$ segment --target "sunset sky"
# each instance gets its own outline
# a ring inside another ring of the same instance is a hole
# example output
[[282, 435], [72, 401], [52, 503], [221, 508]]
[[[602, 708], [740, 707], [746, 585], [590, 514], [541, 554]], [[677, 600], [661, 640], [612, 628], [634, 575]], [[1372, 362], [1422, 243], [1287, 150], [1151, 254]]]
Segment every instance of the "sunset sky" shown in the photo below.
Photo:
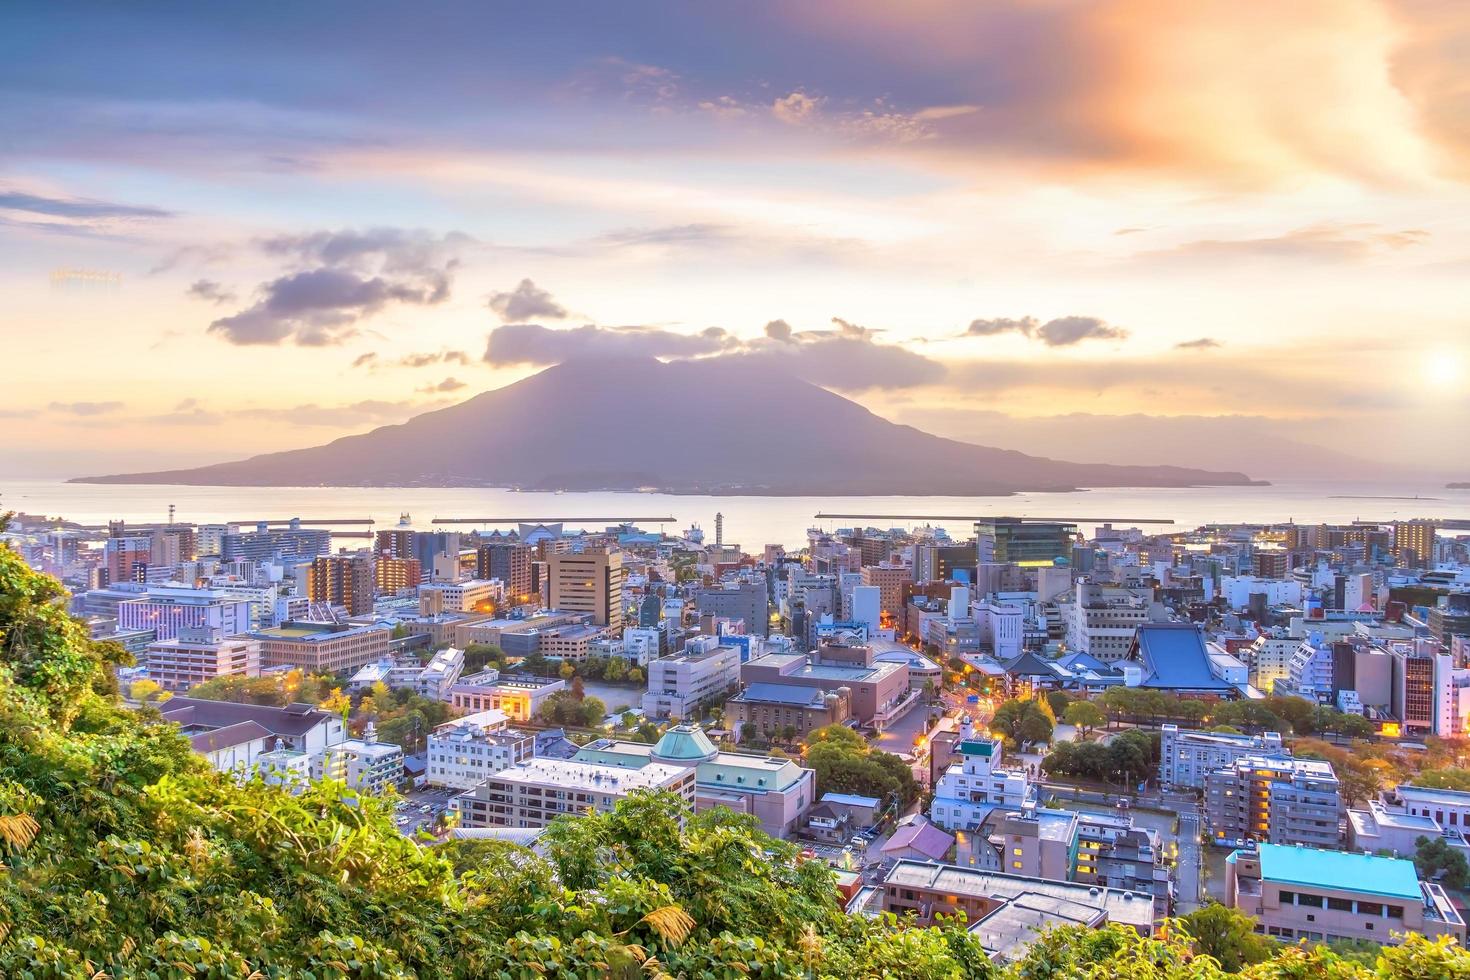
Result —
[[[662, 357], [757, 357], [860, 401], [881, 415], [960, 439], [1079, 458], [1121, 432], [1135, 462], [1242, 463], [1254, 446], [1281, 439], [1264, 466], [1454, 470], [1470, 441], [1470, 5], [1460, 0], [1237, 2], [803, 2], [424, 5], [392, 11], [378, 4], [7, 4], [0, 15], [0, 473], [71, 474], [200, 462], [320, 443], [500, 386], [570, 356], [636, 351]], [[629, 392], [629, 409], [660, 409], [656, 392]]]

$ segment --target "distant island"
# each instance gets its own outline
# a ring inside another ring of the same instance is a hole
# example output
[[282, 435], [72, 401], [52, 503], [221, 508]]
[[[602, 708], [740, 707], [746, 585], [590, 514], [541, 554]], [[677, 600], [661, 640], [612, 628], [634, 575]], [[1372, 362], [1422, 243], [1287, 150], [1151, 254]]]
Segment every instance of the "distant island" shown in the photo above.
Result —
[[1470, 481], [1461, 481], [1459, 482], [1451, 482], [1446, 485], [1446, 489], [1461, 490], [1470, 489]]
[[794, 496], [915, 495], [988, 496], [1028, 491], [1059, 492], [1094, 487], [1256, 486], [1246, 474], [1170, 466], [1069, 463], [940, 437], [883, 419], [860, 405], [816, 385], [768, 370], [716, 361], [664, 363], [648, 357], [623, 360], [571, 361], [445, 409], [319, 446], [190, 469], [79, 477], [77, 483], [248, 486], [498, 487], [543, 491], [657, 490], [665, 493]]

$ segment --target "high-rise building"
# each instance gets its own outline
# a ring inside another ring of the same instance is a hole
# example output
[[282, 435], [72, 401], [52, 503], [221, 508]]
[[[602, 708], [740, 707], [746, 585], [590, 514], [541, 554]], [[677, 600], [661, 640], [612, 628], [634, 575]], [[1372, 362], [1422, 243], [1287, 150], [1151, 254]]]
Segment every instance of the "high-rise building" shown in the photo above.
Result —
[[221, 558], [225, 561], [249, 560], [258, 561], [276, 557], [287, 558], [311, 558], [329, 553], [331, 545], [331, 533], [325, 529], [303, 528], [298, 520], [291, 520], [289, 527], [273, 529], [261, 522], [252, 532], [234, 531], [225, 533], [221, 539]]
[[1339, 843], [1339, 815], [1342, 807], [1338, 780], [1329, 762], [1276, 756], [1243, 756], [1205, 776], [1205, 813], [1210, 835], [1217, 841], [1253, 840], [1278, 844], [1336, 848]]
[[1423, 520], [1393, 523], [1393, 556], [1396, 564], [1400, 567], [1425, 567], [1433, 564], [1435, 553], [1436, 527], [1432, 522]]
[[374, 561], [374, 581], [376, 590], [379, 594], [392, 595], [408, 590], [415, 589], [421, 584], [422, 577], [418, 559], [379, 554]]
[[1005, 517], [982, 518], [975, 523], [978, 563], [1012, 563], [1020, 565], [1035, 565], [1050, 564], [1062, 557], [1070, 558], [1077, 528], [1072, 524]]
[[905, 598], [903, 590], [913, 582], [912, 569], [904, 565], [884, 565], [865, 565], [861, 570], [861, 585], [866, 586], [875, 586], [880, 590], [880, 612], [894, 622], [901, 620], [904, 614]]
[[549, 604], [553, 609], [590, 613], [595, 624], [620, 631], [623, 623], [622, 590], [624, 572], [621, 553], [616, 551], [587, 551], [583, 552], [553, 555], [548, 557], [549, 591]]
[[250, 602], [228, 597], [218, 590], [169, 587], [149, 588], [146, 597], [118, 602], [118, 631], [155, 630], [155, 640], [171, 640], [184, 627], [209, 627], [217, 629], [226, 636], [247, 632], [251, 627]]
[[695, 594], [695, 606], [700, 614], [710, 614], [716, 617], [742, 620], [747, 633], [769, 636], [769, 597], [765, 578], [759, 578], [752, 581], [727, 582], [716, 588], [701, 590]]
[[308, 595], [312, 602], [345, 607], [349, 615], [362, 615], [372, 612], [374, 596], [374, 572], [371, 556], [364, 554], [347, 554], [315, 557], [308, 574]]
[[532, 572], [533, 548], [516, 541], [491, 541], [481, 543], [476, 552], [476, 578], [482, 580], [497, 579], [503, 583], [508, 603], [519, 605], [532, 600]]

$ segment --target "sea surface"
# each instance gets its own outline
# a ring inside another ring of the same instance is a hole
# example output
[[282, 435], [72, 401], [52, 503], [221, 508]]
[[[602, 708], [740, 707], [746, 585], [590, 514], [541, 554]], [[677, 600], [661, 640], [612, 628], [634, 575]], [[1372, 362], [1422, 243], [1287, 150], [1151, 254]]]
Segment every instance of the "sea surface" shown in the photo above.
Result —
[[[204, 523], [274, 519], [372, 519], [376, 529], [396, 525], [403, 513], [417, 529], [433, 529], [433, 518], [562, 520], [570, 527], [594, 528], [633, 519], [647, 529], [679, 532], [697, 522], [713, 542], [715, 513], [723, 513], [724, 540], [757, 552], [764, 544], [804, 547], [806, 528], [944, 526], [958, 539], [971, 535], [970, 518], [987, 515], [1076, 519], [1086, 532], [1106, 519], [1122, 525], [1145, 519], [1169, 521], [1158, 530], [1222, 523], [1390, 521], [1420, 517], [1470, 519], [1470, 490], [1448, 490], [1441, 481], [1351, 482], [1284, 481], [1266, 486], [1215, 488], [1114, 488], [1061, 493], [1022, 493], [1007, 497], [830, 497], [708, 496], [605, 492], [538, 493], [476, 488], [261, 488], [72, 484], [53, 479], [0, 478], [0, 510], [20, 510], [96, 525], [115, 518], [139, 523], [164, 522], [173, 503], [179, 522]], [[493, 524], [464, 524], [459, 529], [493, 528]], [[818, 514], [876, 516], [816, 518]]]

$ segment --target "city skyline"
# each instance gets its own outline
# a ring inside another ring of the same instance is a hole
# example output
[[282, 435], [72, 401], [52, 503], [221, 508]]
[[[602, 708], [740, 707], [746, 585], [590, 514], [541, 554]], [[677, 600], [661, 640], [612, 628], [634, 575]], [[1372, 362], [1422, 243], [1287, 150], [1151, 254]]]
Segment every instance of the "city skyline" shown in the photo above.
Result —
[[[173, 8], [12, 7], [0, 49], [0, 252], [12, 371], [0, 400], [0, 449], [19, 471], [77, 476], [123, 446], [142, 468], [199, 463], [327, 442], [502, 386], [568, 357], [617, 353], [753, 359], [838, 391], [888, 418], [956, 439], [1066, 457], [1099, 430], [1136, 428], [1150, 444], [1282, 438], [1343, 453], [1334, 465], [1456, 474], [1444, 448], [1470, 438], [1463, 280], [1470, 262], [1464, 98], [1470, 14], [1449, 4], [1347, 2], [1259, 12], [1203, 3], [1159, 11], [1128, 3], [990, 8], [936, 2], [902, 14], [881, 4], [501, 11], [469, 7], [424, 14], [327, 6], [263, 16]], [[1172, 462], [1140, 450], [1123, 463]]]

